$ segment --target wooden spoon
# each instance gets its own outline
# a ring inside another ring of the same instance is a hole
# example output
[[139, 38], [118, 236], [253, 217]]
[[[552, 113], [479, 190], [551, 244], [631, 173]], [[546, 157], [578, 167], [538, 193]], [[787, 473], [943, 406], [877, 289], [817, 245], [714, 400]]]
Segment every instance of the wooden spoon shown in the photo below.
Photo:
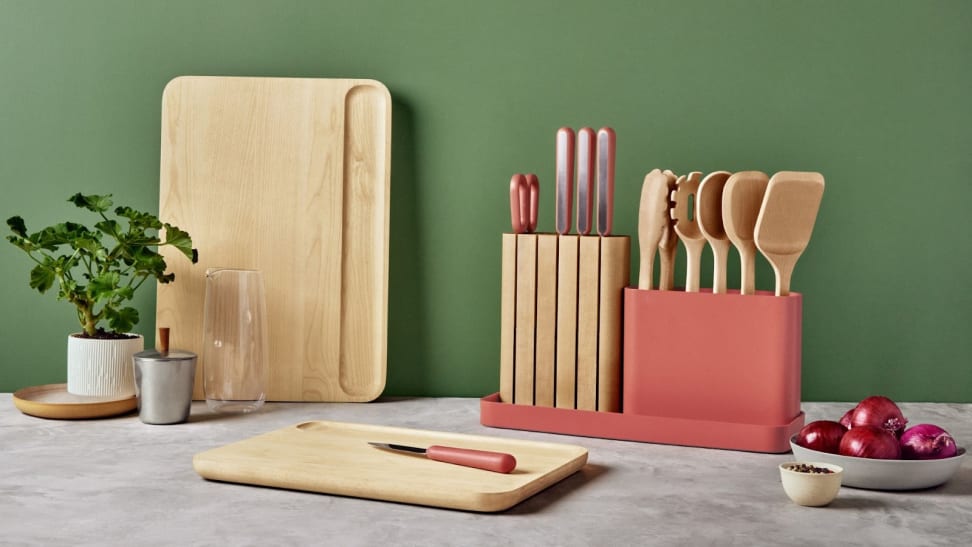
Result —
[[697, 220], [696, 196], [702, 177], [702, 172], [691, 172], [686, 176], [679, 177], [676, 183], [676, 190], [672, 192], [671, 198], [674, 203], [671, 213], [671, 218], [675, 221], [674, 228], [686, 249], [686, 292], [699, 292], [699, 272], [702, 252], [705, 245], [705, 239], [699, 227]]
[[[666, 214], [666, 225], [659, 243], [660, 272], [659, 277], [659, 290], [674, 290], [674, 269], [678, 238], [674, 230], [674, 222], [668, 214]], [[669, 199], [671, 194], [675, 189], [678, 176], [673, 172], [667, 169], [662, 172], [668, 178], [668, 185], [669, 193], [665, 196]], [[669, 208], [673, 205], [668, 201]]]
[[755, 293], [755, 254], [754, 231], [769, 179], [766, 174], [758, 171], [745, 171], [732, 174], [727, 181], [723, 192], [722, 215], [724, 228], [729, 239], [739, 252], [741, 264], [741, 294], [750, 295]]
[[670, 176], [663, 173], [658, 169], [654, 169], [645, 176], [641, 194], [639, 210], [638, 228], [640, 259], [638, 285], [639, 289], [648, 290], [652, 289], [654, 257], [663, 235], [669, 224], [669, 182]]
[[721, 294], [726, 292], [726, 270], [730, 243], [723, 224], [722, 215], [722, 196], [726, 182], [731, 175], [729, 171], [717, 171], [709, 174], [700, 184], [697, 195], [697, 211], [699, 228], [711, 247], [713, 254], [713, 294]]
[[775, 173], [769, 181], [756, 224], [754, 235], [756, 245], [773, 267], [776, 275], [776, 296], [784, 296], [789, 294], [790, 281], [795, 264], [809, 242], [818, 212], [825, 185], [823, 175], [815, 172], [783, 172]]

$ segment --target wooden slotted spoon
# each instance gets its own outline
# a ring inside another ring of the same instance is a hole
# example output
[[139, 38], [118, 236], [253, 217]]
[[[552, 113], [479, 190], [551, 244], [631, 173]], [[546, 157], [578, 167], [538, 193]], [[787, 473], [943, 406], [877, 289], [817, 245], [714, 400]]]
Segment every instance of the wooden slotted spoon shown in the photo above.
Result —
[[722, 213], [724, 228], [729, 239], [739, 252], [741, 265], [741, 294], [750, 295], [755, 293], [755, 259], [756, 249], [754, 239], [754, 231], [769, 179], [767, 175], [759, 171], [743, 171], [731, 175], [727, 181], [723, 192]]
[[723, 224], [722, 215], [722, 198], [724, 187], [731, 173], [727, 171], [717, 171], [711, 173], [704, 178], [700, 185], [696, 196], [698, 221], [699, 228], [711, 247], [713, 254], [713, 294], [721, 294], [726, 292], [726, 270], [730, 243]]
[[674, 228], [686, 249], [686, 292], [699, 292], [699, 272], [702, 252], [705, 245], [705, 239], [698, 225], [696, 201], [698, 189], [702, 178], [702, 172], [691, 172], [686, 176], [679, 177], [676, 186], [676, 190], [672, 192], [671, 198], [674, 203], [671, 213], [671, 218], [675, 221]]
[[818, 212], [825, 185], [823, 175], [815, 172], [791, 172], [784, 171], [774, 174], [769, 181], [756, 224], [754, 234], [755, 244], [773, 267], [776, 277], [776, 296], [784, 296], [789, 294], [790, 282], [794, 266], [809, 242]]

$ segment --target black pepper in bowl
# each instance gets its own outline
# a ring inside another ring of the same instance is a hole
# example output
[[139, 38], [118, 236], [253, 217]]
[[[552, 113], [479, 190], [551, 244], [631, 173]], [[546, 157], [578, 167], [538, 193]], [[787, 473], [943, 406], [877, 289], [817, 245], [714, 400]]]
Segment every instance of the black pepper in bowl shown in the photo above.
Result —
[[803, 473], [816, 474], [831, 474], [835, 472], [828, 468], [819, 467], [807, 464], [801, 464], [788, 465], [786, 468], [792, 471]]

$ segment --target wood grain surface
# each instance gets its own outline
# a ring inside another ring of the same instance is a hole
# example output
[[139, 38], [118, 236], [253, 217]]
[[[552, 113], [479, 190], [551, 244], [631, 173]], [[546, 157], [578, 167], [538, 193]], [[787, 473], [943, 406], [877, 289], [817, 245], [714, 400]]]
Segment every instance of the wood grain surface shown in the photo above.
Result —
[[[367, 401], [376, 398], [384, 388], [386, 373], [388, 243], [390, 175], [391, 106], [389, 91], [379, 82], [364, 80], [213, 77], [188, 77], [172, 79], [163, 93], [160, 198], [160, 217], [190, 232], [201, 261], [192, 267], [183, 260], [167, 260], [178, 281], [158, 287], [157, 325], [171, 328], [171, 346], [201, 353], [206, 268], [231, 267], [263, 270], [267, 290], [271, 357], [268, 399], [280, 401]], [[201, 379], [205, 362], [199, 361], [194, 398], [203, 398]]]
[[[194, 470], [205, 478], [215, 480], [483, 512], [501, 511], [514, 505], [581, 469], [587, 462], [587, 450], [579, 446], [350, 423], [311, 421], [288, 427], [235, 443], [196, 454], [193, 459]], [[510, 474], [503, 474], [430, 460], [420, 455], [400, 454], [368, 446], [367, 442], [384, 442], [423, 447], [439, 445], [510, 453], [517, 459], [517, 466]]]

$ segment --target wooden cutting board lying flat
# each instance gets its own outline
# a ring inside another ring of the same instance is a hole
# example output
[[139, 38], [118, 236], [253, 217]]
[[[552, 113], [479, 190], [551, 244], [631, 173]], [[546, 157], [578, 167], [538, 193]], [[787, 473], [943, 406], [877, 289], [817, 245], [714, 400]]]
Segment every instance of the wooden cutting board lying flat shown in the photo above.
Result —
[[270, 377], [266, 398], [278, 401], [369, 401], [379, 396], [385, 386], [391, 125], [391, 99], [383, 84], [370, 80], [212, 77], [178, 77], [169, 83], [163, 93], [160, 208], [161, 218], [189, 232], [199, 252], [199, 263], [193, 266], [170, 250], [162, 250], [177, 281], [158, 287], [157, 325], [171, 327], [171, 346], [200, 354], [194, 397], [202, 399], [202, 336], [206, 270], [214, 266], [262, 270], [266, 287], [270, 336]]
[[[587, 450], [579, 446], [339, 422], [310, 421], [194, 455], [193, 468], [206, 479], [482, 512], [502, 511], [535, 494], [581, 469], [587, 462]], [[401, 454], [371, 447], [367, 442], [384, 442], [426, 447], [433, 444], [510, 453], [517, 459], [517, 466], [509, 475], [430, 460], [418, 455]]]

